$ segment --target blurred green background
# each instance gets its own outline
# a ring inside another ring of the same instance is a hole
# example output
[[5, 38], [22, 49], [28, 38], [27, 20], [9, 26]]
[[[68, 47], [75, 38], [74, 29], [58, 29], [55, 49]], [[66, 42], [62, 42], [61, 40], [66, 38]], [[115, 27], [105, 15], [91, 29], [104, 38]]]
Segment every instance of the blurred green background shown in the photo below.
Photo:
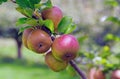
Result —
[[[106, 18], [110, 16], [120, 17], [120, 13], [119, 0], [110, 0], [114, 2], [109, 2], [109, 0], [51, 0], [53, 4], [59, 7], [60, 7], [63, 12], [63, 14], [69, 16], [73, 17], [74, 22], [77, 24], [77, 29], [71, 34], [74, 34], [78, 39], [80, 43], [81, 48], [80, 53], [83, 52], [91, 52], [89, 53], [101, 52], [101, 49], [103, 49], [105, 45], [109, 46], [111, 52], [116, 54], [120, 54], [120, 43], [119, 39], [120, 35], [120, 29], [119, 24], [114, 23], [107, 21], [105, 21]], [[74, 74], [74, 71], [71, 71], [65, 70], [58, 73], [54, 72], [50, 69], [47, 66], [44, 61], [44, 55], [40, 55], [33, 52], [29, 50], [22, 45], [21, 49], [21, 55], [20, 59], [19, 59], [17, 46], [20, 41], [15, 41], [18, 40], [19, 36], [16, 37], [17, 32], [18, 32], [18, 27], [15, 26], [15, 21], [19, 18], [23, 16], [15, 10], [16, 5], [9, 1], [7, 2], [0, 5], [0, 79], [80, 79], [79, 75]], [[117, 38], [113, 41], [104, 41], [104, 36], [109, 34], [111, 34], [117, 36]], [[81, 64], [81, 59], [79, 55], [76, 59], [78, 66], [82, 68], [82, 70], [88, 71], [87, 70], [87, 66], [83, 65], [82, 67]], [[83, 61], [84, 63], [83, 64], [89, 60], [84, 59]], [[46, 0], [41, 0], [44, 1]], [[11, 31], [9, 30], [12, 29]], [[16, 29], [17, 29], [17, 30], [13, 30]]]

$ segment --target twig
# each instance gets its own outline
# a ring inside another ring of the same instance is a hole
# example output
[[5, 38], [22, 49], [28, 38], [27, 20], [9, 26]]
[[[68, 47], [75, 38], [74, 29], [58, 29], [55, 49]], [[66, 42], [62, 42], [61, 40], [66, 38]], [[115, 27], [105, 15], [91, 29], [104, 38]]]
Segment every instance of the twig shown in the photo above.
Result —
[[81, 77], [83, 79], [87, 79], [85, 75], [78, 67], [72, 59], [69, 63], [70, 63], [70, 64], [76, 71]]
[[16, 3], [16, 0], [10, 0], [14, 3]]

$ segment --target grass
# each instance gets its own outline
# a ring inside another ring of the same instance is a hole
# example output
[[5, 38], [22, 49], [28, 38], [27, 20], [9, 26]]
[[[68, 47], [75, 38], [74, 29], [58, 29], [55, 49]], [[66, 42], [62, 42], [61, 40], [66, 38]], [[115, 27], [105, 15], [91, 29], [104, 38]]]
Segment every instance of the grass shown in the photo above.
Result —
[[44, 61], [44, 55], [41, 55], [34, 53], [23, 47], [22, 50], [22, 56], [23, 56], [21, 60], [19, 60], [17, 59], [16, 46], [14, 41], [12, 40], [14, 39], [0, 39], [0, 79], [80, 79], [80, 77], [78, 76], [73, 76], [70, 74], [65, 70], [60, 72], [55, 72], [53, 71], [49, 68], [47, 66]]
[[21, 60], [14, 59], [12, 58], [7, 58], [9, 57], [5, 58], [6, 57], [0, 59], [0, 79], [79, 79], [78, 76], [72, 76], [68, 73], [67, 72], [66, 70], [59, 72], [55, 72], [50, 69], [44, 64], [35, 63], [29, 64], [29, 62], [23, 59]]

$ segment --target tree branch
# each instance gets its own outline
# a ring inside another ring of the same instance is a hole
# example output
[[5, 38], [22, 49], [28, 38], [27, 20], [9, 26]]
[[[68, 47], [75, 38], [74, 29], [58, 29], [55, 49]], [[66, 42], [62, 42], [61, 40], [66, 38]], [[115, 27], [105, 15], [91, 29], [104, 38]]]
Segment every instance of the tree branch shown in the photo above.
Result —
[[84, 73], [81, 71], [73, 60], [72, 60], [69, 62], [71, 66], [72, 66], [81, 77], [83, 79], [87, 79]]
[[14, 3], [16, 3], [16, 0], [10, 0]]

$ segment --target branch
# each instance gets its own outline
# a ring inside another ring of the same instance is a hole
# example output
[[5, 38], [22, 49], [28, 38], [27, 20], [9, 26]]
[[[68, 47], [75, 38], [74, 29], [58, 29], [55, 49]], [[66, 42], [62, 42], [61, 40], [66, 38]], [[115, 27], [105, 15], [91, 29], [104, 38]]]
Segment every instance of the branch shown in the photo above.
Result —
[[83, 79], [87, 79], [84, 73], [81, 71], [73, 60], [72, 60], [69, 62], [71, 66], [72, 66], [81, 77]]
[[10, 0], [14, 3], [16, 3], [16, 0]]

